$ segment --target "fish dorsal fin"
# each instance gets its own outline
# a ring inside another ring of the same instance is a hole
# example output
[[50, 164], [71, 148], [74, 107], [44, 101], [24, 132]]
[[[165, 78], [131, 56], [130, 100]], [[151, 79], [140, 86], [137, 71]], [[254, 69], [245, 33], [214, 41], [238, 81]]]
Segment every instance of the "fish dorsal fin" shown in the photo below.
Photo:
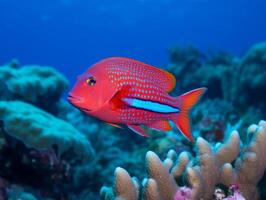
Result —
[[130, 74], [130, 76], [134, 78], [134, 76], [138, 78], [143, 78], [144, 80], [148, 80], [159, 87], [163, 88], [166, 92], [171, 92], [174, 88], [176, 84], [176, 79], [173, 74], [170, 73], [164, 70], [144, 63], [133, 59], [120, 57], [111, 57], [104, 60], [110, 64], [110, 66], [115, 66], [126, 71]]
[[149, 128], [159, 131], [170, 131], [172, 128], [169, 123], [168, 121], [157, 121], [152, 123], [151, 123], [147, 125]]

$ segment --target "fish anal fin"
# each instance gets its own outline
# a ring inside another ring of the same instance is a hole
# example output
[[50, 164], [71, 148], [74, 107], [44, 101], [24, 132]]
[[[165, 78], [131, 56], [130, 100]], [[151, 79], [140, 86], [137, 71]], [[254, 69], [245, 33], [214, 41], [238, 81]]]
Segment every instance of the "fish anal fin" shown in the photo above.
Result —
[[128, 125], [128, 128], [135, 132], [136, 133], [144, 137], [149, 137], [149, 136], [143, 128], [139, 125]]
[[107, 124], [114, 127], [122, 129], [124, 128], [122, 127], [121, 126], [117, 124], [111, 123], [106, 122], [106, 124]]
[[168, 121], [158, 121], [154, 122], [150, 124], [146, 125], [150, 128], [158, 131], [170, 131], [172, 128], [169, 123]]

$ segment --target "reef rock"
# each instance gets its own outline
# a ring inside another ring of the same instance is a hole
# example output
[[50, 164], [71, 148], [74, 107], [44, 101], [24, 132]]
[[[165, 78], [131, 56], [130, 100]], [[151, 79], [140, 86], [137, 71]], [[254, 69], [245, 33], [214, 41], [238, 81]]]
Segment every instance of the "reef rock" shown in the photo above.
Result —
[[266, 43], [262, 43], [254, 46], [249, 50], [243, 58], [237, 58], [225, 53], [219, 53], [210, 57], [210, 56], [202, 54], [195, 48], [190, 47], [182, 49], [178, 47], [174, 48], [170, 51], [171, 64], [168, 65], [167, 69], [171, 71], [176, 76], [179, 81], [179, 86], [182, 91], [190, 90], [199, 86], [204, 86], [208, 88], [208, 92], [205, 94], [210, 98], [220, 98], [234, 103], [238, 107], [249, 107], [253, 105], [262, 104], [266, 99], [266, 86], [266, 72], [265, 68], [266, 64]]
[[54, 69], [50, 67], [45, 66], [33, 65], [19, 67], [15, 62], [0, 67], [0, 80], [5, 83], [7, 87], [5, 93], [8, 93], [9, 99], [25, 101], [38, 106], [45, 109], [49, 109], [52, 103], [58, 101], [61, 95], [65, 90], [68, 86], [68, 82], [66, 78], [61, 74]]
[[89, 159], [93, 154], [93, 150], [87, 138], [70, 124], [62, 120], [57, 118], [52, 115], [29, 104], [19, 101], [0, 101], [0, 119], [4, 121], [5, 129], [11, 136], [16, 138], [22, 141], [26, 146], [40, 150], [50, 150], [57, 149], [59, 156], [68, 151], [72, 151], [84, 161]]
[[241, 62], [241, 66], [238, 71], [237, 76], [236, 82], [238, 86], [236, 90], [240, 95], [236, 95], [236, 100], [243, 106], [249, 106], [255, 104], [265, 104], [266, 98], [266, 43], [262, 43], [256, 45], [252, 47], [244, 57]]

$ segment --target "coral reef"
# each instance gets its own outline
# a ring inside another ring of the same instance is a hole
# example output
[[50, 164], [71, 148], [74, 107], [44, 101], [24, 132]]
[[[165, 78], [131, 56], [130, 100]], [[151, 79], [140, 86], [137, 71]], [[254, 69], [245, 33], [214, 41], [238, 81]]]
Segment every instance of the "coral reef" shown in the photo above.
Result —
[[[75, 166], [85, 164], [92, 160], [94, 155], [94, 150], [91, 145], [88, 138], [66, 120], [60, 119], [59, 113], [64, 112], [60, 105], [60, 98], [68, 84], [67, 79], [61, 74], [51, 67], [40, 66], [36, 65], [20, 67], [16, 60], [10, 63], [0, 67], [0, 120], [1, 124], [0, 139], [1, 143], [0, 150], [0, 174], [2, 182], [0, 198], [8, 199], [29, 198], [35, 196], [39, 199], [44, 199], [50, 197], [54, 199], [59, 199], [66, 198], [68, 189], [73, 182], [73, 170]], [[17, 189], [13, 185], [17, 185], [22, 189]]]
[[[202, 138], [198, 138], [196, 143], [197, 151], [197, 157], [193, 158], [186, 152], [182, 152], [177, 159], [177, 154], [172, 150], [168, 152], [166, 159], [162, 162], [156, 154], [152, 152], [146, 153], [146, 165], [148, 178], [144, 179], [141, 186], [136, 179], [130, 177], [126, 170], [118, 167], [115, 172], [114, 189], [103, 187], [101, 190], [101, 195], [103, 199], [122, 199], [127, 200], [142, 199], [161, 199], [165, 200], [180, 199], [204, 199], [212, 199], [217, 185], [222, 184], [228, 187], [237, 184], [242, 195], [247, 199], [259, 199], [259, 194], [257, 188], [257, 184], [262, 177], [266, 168], [266, 158], [265, 154], [266, 148], [266, 122], [262, 121], [257, 125], [251, 125], [248, 129], [248, 133], [251, 138], [249, 143], [240, 148], [241, 142], [237, 131], [233, 131], [227, 142], [223, 144], [217, 143], [214, 149], [207, 141]], [[190, 187], [181, 188], [179, 185], [185, 175]]]
[[[170, 64], [165, 67], [177, 77], [177, 90], [173, 91], [174, 96], [200, 86], [208, 86], [208, 91], [202, 100], [191, 113], [193, 135], [197, 140], [196, 144], [190, 143], [180, 136], [177, 129], [165, 133], [150, 131], [151, 138], [147, 139], [131, 133], [125, 129], [117, 129], [89, 117], [67, 103], [63, 96], [68, 84], [67, 79], [54, 68], [36, 65], [21, 66], [16, 60], [0, 67], [0, 199], [13, 199], [24, 198], [45, 200], [52, 199], [61, 200], [90, 199], [99, 199], [99, 191], [102, 185], [110, 185], [114, 181], [111, 175], [115, 170], [115, 188], [102, 187], [101, 193], [102, 199], [173, 199], [177, 200], [200, 199], [241, 199], [241, 195], [249, 200], [251, 196], [266, 199], [266, 183], [264, 150], [262, 128], [265, 122], [250, 127], [247, 134], [245, 130], [248, 125], [266, 118], [265, 107], [265, 65], [266, 45], [263, 43], [253, 46], [241, 59], [223, 52], [203, 53], [193, 47], [182, 48], [178, 47], [170, 49]], [[148, 172], [148, 179], [144, 172], [145, 164]], [[159, 158], [168, 157], [162, 162]], [[220, 144], [223, 140], [228, 142]], [[148, 153], [144, 162], [146, 151]], [[257, 166], [254, 171], [252, 166]]]
[[[218, 131], [219, 132], [224, 129], [224, 125], [229, 126], [235, 126], [236, 124], [240, 124], [240, 128], [242, 129], [249, 124], [255, 123], [258, 119], [266, 118], [266, 113], [261, 111], [266, 109], [265, 104], [266, 94], [265, 90], [266, 80], [265, 74], [266, 72], [265, 67], [266, 43], [262, 43], [253, 46], [242, 58], [233, 57], [229, 54], [223, 52], [213, 53], [200, 53], [200, 51], [194, 47], [181, 48], [179, 47], [172, 48], [170, 52], [170, 64], [166, 65], [166, 69], [172, 72], [177, 77], [179, 90], [174, 92], [176, 94], [180, 94], [180, 91], [187, 91], [202, 85], [208, 88], [208, 90], [204, 96], [204, 100], [200, 102], [196, 108], [200, 108], [205, 109], [199, 112], [193, 112], [192, 117], [197, 124], [197, 131], [199, 131], [198, 122], [203, 123], [202, 121], [197, 119], [194, 114], [198, 115], [201, 112], [205, 114], [200, 118], [207, 122], [207, 114], [215, 103], [217, 109], [216, 114], [211, 114], [212, 122], [216, 123], [214, 117], [218, 118], [225, 122]], [[214, 125], [209, 132], [215, 131], [213, 130], [218, 128]], [[218, 140], [220, 136], [213, 138]]]
[[[171, 63], [167, 67], [168, 70], [172, 71], [179, 80], [180, 88], [182, 91], [191, 89], [196, 87], [199, 85], [208, 87], [208, 92], [206, 95], [210, 98], [221, 98], [225, 100], [231, 101], [237, 106], [243, 108], [244, 106], [248, 107], [265, 101], [265, 84], [266, 76], [265, 67], [266, 43], [254, 45], [243, 58], [235, 58], [225, 53], [218, 53], [211, 56], [200, 54], [196, 48], [191, 47], [183, 49], [178, 47], [174, 48], [170, 51], [170, 55]], [[206, 59], [199, 59], [202, 57]]]

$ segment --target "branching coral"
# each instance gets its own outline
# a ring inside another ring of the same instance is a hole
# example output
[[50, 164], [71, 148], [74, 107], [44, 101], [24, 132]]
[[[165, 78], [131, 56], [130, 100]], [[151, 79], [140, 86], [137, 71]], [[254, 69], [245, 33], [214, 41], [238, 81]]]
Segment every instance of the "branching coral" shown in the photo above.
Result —
[[16, 138], [21, 140], [29, 147], [35, 148], [39, 150], [47, 150], [52, 149], [56, 146], [59, 155], [71, 150], [82, 159], [87, 160], [92, 157], [93, 151], [89, 142], [83, 134], [82, 134], [71, 125], [62, 120], [59, 119], [46, 112], [39, 109], [29, 104], [18, 101], [0, 101], [0, 119], [4, 121], [5, 127], [7, 132], [12, 136]]
[[[259, 181], [262, 177], [266, 167], [266, 122], [262, 121], [257, 125], [253, 125], [248, 128], [248, 133], [250, 137], [250, 141], [241, 148], [241, 142], [237, 131], [232, 132], [227, 142], [223, 144], [216, 144], [215, 148], [202, 138], [198, 138], [196, 143], [197, 149], [197, 157], [193, 158], [186, 152], [181, 153], [176, 161], [177, 155], [173, 150], [169, 151], [166, 159], [162, 162], [154, 152], [148, 152], [146, 156], [146, 165], [148, 174], [148, 178], [144, 180], [141, 187], [138, 183], [135, 178], [130, 178], [129, 174], [122, 168], [116, 168], [115, 175], [114, 189], [103, 187], [101, 191], [101, 195], [103, 199], [113, 199], [134, 200], [138, 199], [157, 200], [171, 200], [175, 198], [179, 200], [180, 193], [183, 199], [191, 200], [202, 199], [206, 200], [211, 199], [218, 184], [222, 184], [228, 187], [232, 185], [238, 185], [243, 196], [248, 200], [259, 199], [259, 194], [256, 187]], [[189, 188], [180, 188], [179, 184], [184, 176], [189, 184]]]

